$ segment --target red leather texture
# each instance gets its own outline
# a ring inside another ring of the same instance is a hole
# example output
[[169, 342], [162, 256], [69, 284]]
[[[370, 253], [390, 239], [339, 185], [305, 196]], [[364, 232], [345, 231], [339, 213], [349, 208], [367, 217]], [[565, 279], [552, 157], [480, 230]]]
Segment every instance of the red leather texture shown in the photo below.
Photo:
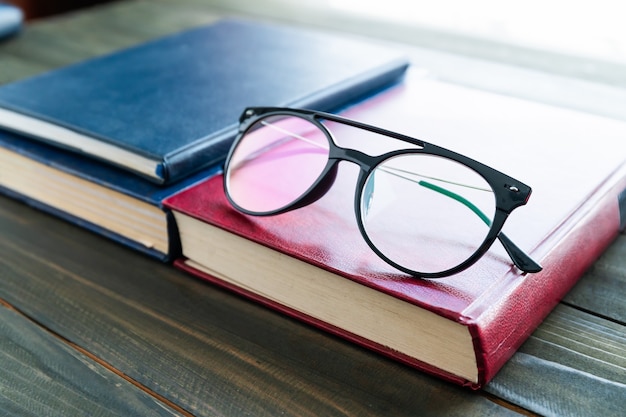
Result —
[[[252, 217], [235, 212], [225, 199], [221, 176], [214, 177], [166, 200], [165, 205], [242, 236], [434, 312], [446, 318], [469, 326], [474, 342], [480, 377], [475, 389], [488, 382], [585, 271], [617, 235], [620, 222], [616, 196], [626, 188], [626, 123], [416, 77], [410, 73], [404, 83], [344, 112], [346, 116], [413, 136], [467, 155], [533, 186], [533, 193], [527, 206], [514, 211], [504, 227], [504, 233], [545, 268], [538, 274], [522, 274], [514, 267], [498, 241], [478, 263], [459, 274], [436, 280], [415, 279], [393, 269], [378, 258], [363, 240], [357, 228], [354, 212], [354, 188], [358, 168], [347, 165], [341, 166], [334, 187], [314, 204], [280, 216]], [[313, 320], [315, 325], [448, 380], [462, 384], [466, 381], [405, 357]], [[339, 129], [335, 133], [339, 145], [362, 148], [372, 145], [365, 139]], [[231, 289], [305, 321], [312, 320], [239, 289]], [[180, 261], [178, 267], [189, 270]]]

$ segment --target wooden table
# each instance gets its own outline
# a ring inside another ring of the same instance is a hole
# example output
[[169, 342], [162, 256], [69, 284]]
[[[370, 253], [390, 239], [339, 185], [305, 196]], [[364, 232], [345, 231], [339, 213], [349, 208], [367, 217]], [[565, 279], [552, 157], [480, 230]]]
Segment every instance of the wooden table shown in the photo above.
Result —
[[[25, 416], [116, 415], [272, 416], [287, 415], [481, 416], [522, 415], [623, 415], [626, 405], [626, 236], [622, 234], [485, 389], [477, 393], [437, 380], [223, 291], [91, 233], [0, 196], [0, 414]], [[215, 9], [201, 1], [152, 0], [119, 2], [33, 23], [18, 37], [0, 44], [0, 84], [216, 19]], [[457, 58], [425, 50], [414, 50], [417, 60], [444, 74]], [[499, 66], [467, 61], [466, 65], [502, 71]]]

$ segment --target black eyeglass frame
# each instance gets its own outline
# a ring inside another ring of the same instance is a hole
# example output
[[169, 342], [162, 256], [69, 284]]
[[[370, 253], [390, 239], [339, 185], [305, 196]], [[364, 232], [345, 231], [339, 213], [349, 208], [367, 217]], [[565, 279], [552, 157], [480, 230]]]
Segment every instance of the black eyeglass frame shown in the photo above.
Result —
[[[224, 191], [231, 205], [242, 213], [255, 216], [269, 216], [281, 214], [311, 204], [323, 196], [331, 187], [337, 174], [339, 161], [355, 162], [360, 168], [355, 190], [354, 209], [358, 228], [363, 238], [371, 249], [382, 259], [395, 268], [408, 274], [422, 278], [441, 278], [455, 274], [468, 268], [479, 260], [489, 249], [498, 238], [516, 267], [527, 274], [541, 271], [542, 267], [507, 237], [502, 231], [504, 223], [513, 210], [527, 203], [532, 191], [529, 186], [501, 172], [470, 158], [436, 145], [398, 133], [332, 114], [313, 110], [277, 107], [251, 107], [244, 110], [239, 120], [239, 131], [232, 145], [225, 161], [224, 172]], [[409, 269], [391, 260], [378, 250], [366, 233], [360, 208], [360, 201], [366, 181], [377, 166], [390, 158], [407, 154], [428, 154], [448, 159], [464, 165], [479, 174], [491, 187], [495, 196], [496, 211], [488, 233], [483, 242], [470, 257], [455, 267], [443, 271], [426, 273]], [[239, 143], [253, 125], [260, 120], [271, 116], [292, 116], [302, 118], [317, 126], [325, 135], [329, 144], [329, 154], [327, 163], [315, 182], [299, 198], [287, 205], [275, 210], [264, 212], [250, 211], [238, 205], [230, 196], [228, 190], [227, 175], [231, 158]], [[389, 137], [420, 147], [418, 148], [400, 149], [373, 156], [355, 149], [341, 147], [336, 144], [332, 134], [319, 120], [328, 120]]]

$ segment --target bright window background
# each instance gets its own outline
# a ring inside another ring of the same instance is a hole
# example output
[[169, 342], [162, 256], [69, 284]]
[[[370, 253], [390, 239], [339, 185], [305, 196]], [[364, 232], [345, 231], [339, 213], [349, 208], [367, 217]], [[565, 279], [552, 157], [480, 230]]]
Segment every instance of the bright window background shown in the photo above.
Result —
[[365, 35], [514, 65], [626, 87], [626, 1], [621, 0], [359, 0], [210, 0], [224, 10], [261, 17]]
[[412, 45], [416, 63], [441, 80], [590, 112], [626, 120], [626, 0], [315, 0], [196, 0], [204, 2], [209, 1], [221, 12], [335, 31], [344, 32]]
[[426, 0], [327, 0], [328, 9], [407, 25], [418, 25], [422, 27], [448, 31], [500, 42], [611, 61], [626, 62], [626, 3], [622, 0], [595, 0], [589, 1], [569, 0], [529, 0], [517, 1], [495, 0]]

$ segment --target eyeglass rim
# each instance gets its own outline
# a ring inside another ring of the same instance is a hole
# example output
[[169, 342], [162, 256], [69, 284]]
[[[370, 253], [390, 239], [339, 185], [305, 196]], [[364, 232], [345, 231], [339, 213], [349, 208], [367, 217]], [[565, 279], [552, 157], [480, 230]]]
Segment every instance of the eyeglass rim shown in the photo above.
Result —
[[[355, 189], [354, 208], [358, 228], [364, 240], [379, 257], [395, 268], [408, 274], [422, 278], [441, 278], [455, 274], [473, 265], [485, 254], [497, 239], [501, 241], [515, 265], [524, 272], [537, 272], [541, 270], [541, 266], [502, 233], [502, 228], [509, 215], [514, 209], [526, 204], [532, 192], [529, 186], [495, 169], [466, 156], [422, 140], [333, 114], [314, 110], [283, 107], [250, 107], [245, 109], [240, 118], [239, 132], [232, 145], [225, 161], [224, 172], [224, 190], [228, 200], [237, 210], [249, 215], [258, 216], [270, 216], [284, 213], [310, 204], [322, 196], [333, 183], [324, 186], [322, 182], [335, 175], [340, 161], [345, 160], [356, 163], [360, 166], [359, 175]], [[489, 231], [481, 244], [471, 256], [457, 266], [438, 272], [423, 272], [404, 267], [384, 255], [372, 242], [365, 230], [359, 205], [364, 186], [367, 179], [377, 166], [390, 158], [407, 154], [424, 154], [442, 157], [456, 162], [465, 166], [484, 178], [494, 192], [496, 210]], [[228, 176], [230, 159], [238, 145], [252, 126], [261, 119], [272, 116], [295, 116], [311, 122], [323, 132], [329, 143], [330, 150], [327, 164], [315, 181], [298, 199], [278, 209], [264, 212], [251, 211], [238, 205], [231, 197], [228, 188]], [[396, 150], [375, 156], [369, 156], [357, 150], [338, 146], [331, 133], [319, 119], [323, 119], [343, 124], [400, 140], [421, 147], [417, 148]], [[358, 157], [368, 159], [363, 161]], [[347, 156], [346, 151], [352, 155]]]

